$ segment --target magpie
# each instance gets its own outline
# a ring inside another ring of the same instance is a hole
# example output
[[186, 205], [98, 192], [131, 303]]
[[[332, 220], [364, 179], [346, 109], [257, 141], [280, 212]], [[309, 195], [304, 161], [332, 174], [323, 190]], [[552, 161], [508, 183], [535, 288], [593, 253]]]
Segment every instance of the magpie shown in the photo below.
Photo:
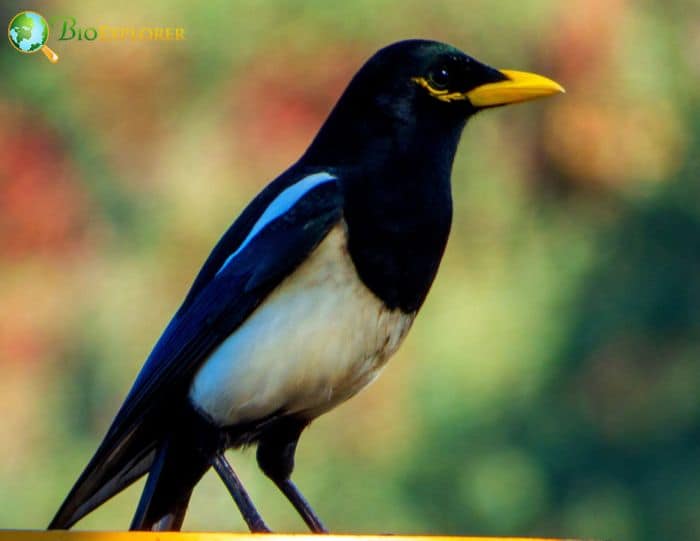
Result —
[[183, 302], [154, 347], [98, 449], [49, 525], [49, 529], [66, 529], [145, 474], [149, 474], [130, 529], [139, 530], [180, 530], [193, 488], [212, 466], [225, 484], [252, 532], [269, 531], [223, 453], [228, 449], [256, 445], [258, 466], [280, 489], [314, 533], [327, 530], [290, 478], [299, 435], [315, 418], [352, 397], [375, 379], [407, 334], [433, 282], [447, 242], [452, 217], [451, 170], [461, 133], [468, 119], [481, 110], [565, 91], [558, 83], [536, 74], [491, 68], [446, 43], [409, 39], [382, 48], [357, 72], [302, 157], [262, 190], [227, 230], [205, 262]]

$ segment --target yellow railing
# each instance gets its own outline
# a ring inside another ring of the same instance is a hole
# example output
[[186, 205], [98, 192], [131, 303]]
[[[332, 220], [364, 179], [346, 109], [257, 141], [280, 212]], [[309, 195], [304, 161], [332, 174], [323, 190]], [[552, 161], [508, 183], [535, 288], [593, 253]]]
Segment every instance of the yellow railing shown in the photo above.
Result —
[[[262, 541], [319, 541], [319, 536], [306, 534], [253, 534], [231, 533], [201, 532], [113, 532], [91, 531], [34, 531], [0, 530], [0, 541]], [[322, 539], [330, 541], [556, 541], [552, 539], [512, 537], [454, 537], [440, 536], [364, 535], [360, 536], [352, 535], [324, 535]]]

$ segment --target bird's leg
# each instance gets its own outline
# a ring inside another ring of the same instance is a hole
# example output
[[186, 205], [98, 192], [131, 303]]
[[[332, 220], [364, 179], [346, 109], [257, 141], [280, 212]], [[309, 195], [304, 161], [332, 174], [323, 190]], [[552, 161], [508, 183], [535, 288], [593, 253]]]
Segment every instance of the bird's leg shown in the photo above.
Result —
[[301, 516], [311, 531], [315, 533], [329, 533], [318, 516], [312, 508], [306, 499], [290, 478], [280, 480], [273, 479], [278, 487], [293, 505], [297, 511]]
[[212, 461], [212, 465], [219, 476], [225, 484], [241, 513], [251, 532], [256, 533], [268, 533], [271, 531], [265, 523], [255, 507], [237, 475], [223, 454], [216, 454]]
[[261, 437], [257, 449], [257, 461], [262, 471], [273, 481], [292, 504], [313, 533], [329, 533], [315, 512], [290, 478], [294, 467], [294, 456], [299, 436], [307, 423], [293, 420], [283, 420], [266, 430]]

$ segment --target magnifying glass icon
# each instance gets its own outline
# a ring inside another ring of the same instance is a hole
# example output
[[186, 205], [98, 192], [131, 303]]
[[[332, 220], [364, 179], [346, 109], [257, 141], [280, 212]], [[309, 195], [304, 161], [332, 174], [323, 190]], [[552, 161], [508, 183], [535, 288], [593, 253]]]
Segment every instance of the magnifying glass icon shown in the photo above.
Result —
[[49, 35], [50, 29], [46, 20], [38, 13], [31, 11], [23, 11], [14, 16], [11, 20], [8, 27], [8, 38], [13, 47], [18, 51], [25, 54], [31, 54], [41, 50], [50, 62], [55, 63], [58, 61], [59, 57], [51, 48], [46, 45]]

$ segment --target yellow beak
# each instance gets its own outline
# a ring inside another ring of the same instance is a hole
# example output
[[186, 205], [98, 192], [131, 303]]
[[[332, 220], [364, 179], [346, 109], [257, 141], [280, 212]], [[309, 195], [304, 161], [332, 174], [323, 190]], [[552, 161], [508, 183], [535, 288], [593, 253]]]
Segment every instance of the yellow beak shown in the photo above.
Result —
[[563, 87], [551, 79], [535, 74], [511, 70], [498, 70], [506, 76], [507, 80], [482, 85], [467, 92], [466, 96], [474, 106], [481, 107], [496, 106], [520, 102], [565, 92]]

